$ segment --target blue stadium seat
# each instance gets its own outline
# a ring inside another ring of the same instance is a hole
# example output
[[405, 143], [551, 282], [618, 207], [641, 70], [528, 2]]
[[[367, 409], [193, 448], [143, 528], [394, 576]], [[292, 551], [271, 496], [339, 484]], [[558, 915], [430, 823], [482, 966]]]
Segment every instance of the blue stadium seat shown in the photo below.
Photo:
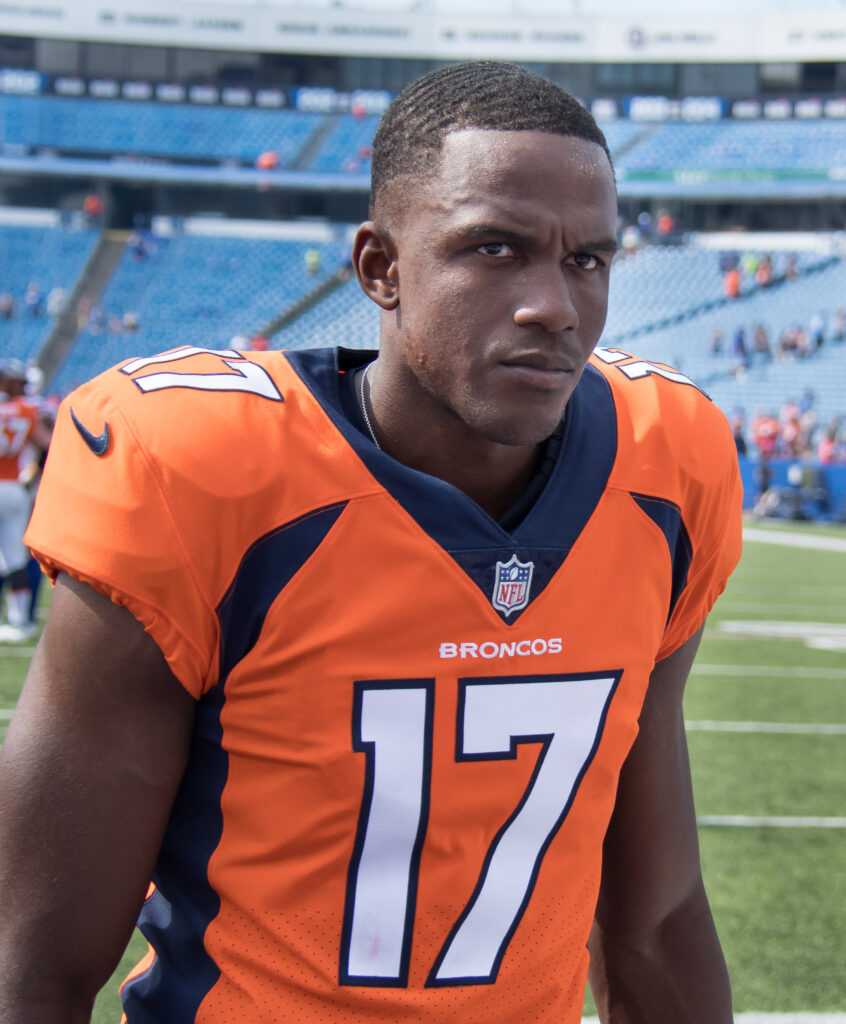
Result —
[[677, 175], [687, 173], [733, 174], [738, 175], [773, 173], [786, 177], [818, 176], [827, 177], [837, 167], [846, 173], [846, 121], [819, 120], [750, 121], [728, 120], [703, 123], [665, 123], [652, 127], [620, 160], [619, 167], [628, 180], [650, 174]]
[[290, 167], [306, 142], [323, 119], [324, 115], [285, 110], [242, 109], [120, 100], [102, 100], [87, 98], [38, 97], [6, 95], [0, 108], [0, 147], [7, 145], [54, 149], [60, 152], [154, 156], [185, 159], [220, 160], [232, 159], [252, 163], [265, 151], [278, 153], [280, 167]]
[[[216, 348], [228, 348], [235, 336], [250, 338], [338, 269], [346, 246], [341, 242], [314, 242], [245, 237], [182, 235], [152, 239], [149, 254], [138, 260], [128, 248], [99, 302], [106, 321], [103, 326], [83, 330], [50, 386], [61, 394], [116, 362], [134, 356], [144, 356], [185, 344]], [[139, 324], [136, 331], [108, 330], [109, 317], [122, 320], [126, 313], [135, 313]], [[312, 248], [320, 253], [320, 269], [312, 274], [307, 267], [305, 253]]]
[[[0, 267], [2, 271], [0, 293], [8, 293], [14, 299], [14, 314], [10, 320], [0, 318], [0, 350], [3, 356], [27, 361], [35, 357], [49, 335], [54, 322], [46, 314], [47, 294], [54, 288], [62, 288], [68, 297], [98, 241], [98, 232], [91, 230], [73, 230], [64, 228], [0, 223]], [[33, 317], [25, 313], [24, 302], [27, 287], [31, 282], [39, 286], [45, 305], [41, 316]]]

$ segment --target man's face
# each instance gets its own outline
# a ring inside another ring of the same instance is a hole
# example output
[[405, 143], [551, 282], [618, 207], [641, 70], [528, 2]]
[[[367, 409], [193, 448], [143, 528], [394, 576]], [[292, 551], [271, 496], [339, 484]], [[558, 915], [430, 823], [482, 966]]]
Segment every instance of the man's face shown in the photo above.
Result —
[[407, 184], [392, 229], [399, 303], [383, 324], [382, 350], [401, 385], [396, 397], [404, 402], [413, 424], [415, 411], [430, 424], [435, 419], [457, 442], [472, 435], [505, 445], [535, 445], [552, 433], [602, 331], [606, 317], [610, 266], [615, 249], [616, 193], [611, 166], [601, 146], [585, 140], [532, 131], [494, 131], [470, 129], [446, 136], [439, 166], [429, 180]]

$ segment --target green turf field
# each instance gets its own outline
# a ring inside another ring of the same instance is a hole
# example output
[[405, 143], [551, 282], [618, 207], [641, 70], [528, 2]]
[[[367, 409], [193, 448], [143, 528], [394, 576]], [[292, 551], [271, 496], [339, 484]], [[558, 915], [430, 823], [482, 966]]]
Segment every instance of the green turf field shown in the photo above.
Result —
[[[843, 945], [846, 940], [846, 593], [846, 533], [843, 529], [754, 523], [754, 528], [834, 540], [835, 550], [747, 541], [740, 566], [712, 615], [688, 687], [685, 706], [706, 882], [732, 976], [736, 1011], [788, 1012], [793, 1011], [846, 1012]], [[31, 654], [31, 647], [0, 649], [0, 732], [4, 731]], [[93, 1019], [96, 1024], [116, 1024], [120, 1014], [116, 980], [100, 995]], [[115, 979], [143, 954], [145, 946], [136, 935]]]
[[[700, 834], [706, 883], [732, 975], [735, 1007], [739, 1011], [846, 1011], [843, 946], [846, 935], [846, 615], [846, 531], [817, 526], [793, 531], [835, 541], [837, 549], [791, 547], [747, 540], [741, 564], [711, 616], [688, 688], [685, 706], [698, 815], [702, 818], [800, 819], [791, 824], [703, 825]], [[710, 731], [703, 723], [744, 723], [747, 731]], [[777, 528], [756, 523], [755, 530]], [[824, 819], [815, 825], [801, 819]]]

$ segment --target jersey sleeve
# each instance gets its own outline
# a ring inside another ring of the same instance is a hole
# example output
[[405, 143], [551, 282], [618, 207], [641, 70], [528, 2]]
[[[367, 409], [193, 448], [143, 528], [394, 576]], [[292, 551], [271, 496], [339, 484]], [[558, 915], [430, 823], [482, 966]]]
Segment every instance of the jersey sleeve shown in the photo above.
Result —
[[667, 512], [669, 555], [667, 567], [672, 579], [669, 618], [656, 640], [654, 661], [665, 659], [695, 634], [708, 615], [739, 560], [742, 546], [742, 485], [733, 434], [724, 413], [688, 378], [665, 365], [648, 362], [619, 349], [608, 349], [593, 357], [593, 365], [605, 376], [614, 393], [618, 435], [618, 455], [611, 477], [611, 485], [658, 505], [665, 504]]
[[664, 659], [692, 636], [704, 622], [739, 561], [742, 547], [742, 486], [735, 448], [722, 412], [715, 408], [716, 429], [703, 443], [709, 447], [707, 454], [708, 471], [706, 475], [691, 482], [681, 516], [688, 527], [691, 559], [686, 582], [669, 620], [656, 660]]
[[[49, 454], [25, 541], [52, 579], [63, 570], [129, 609], [160, 647], [177, 679], [197, 699], [212, 679], [216, 654], [216, 620], [172, 517], [158, 464], [113, 395], [97, 377], [67, 398], [60, 406]], [[108, 441], [102, 454], [97, 454], [95, 438], [102, 440], [108, 428]]]

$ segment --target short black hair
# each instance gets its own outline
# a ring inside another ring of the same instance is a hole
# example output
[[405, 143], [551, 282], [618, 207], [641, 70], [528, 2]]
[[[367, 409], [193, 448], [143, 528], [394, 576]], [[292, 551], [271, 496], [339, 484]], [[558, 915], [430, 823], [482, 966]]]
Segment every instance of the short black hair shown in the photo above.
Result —
[[592, 116], [579, 101], [559, 86], [518, 65], [504, 62], [483, 60], [450, 65], [430, 72], [411, 83], [396, 96], [383, 115], [375, 135], [372, 150], [370, 207], [372, 215], [377, 197], [385, 186], [396, 177], [424, 175], [431, 172], [437, 164], [445, 136], [454, 131], [473, 128], [496, 130], [531, 130], [576, 137], [598, 144], [612, 161], [605, 137]]

